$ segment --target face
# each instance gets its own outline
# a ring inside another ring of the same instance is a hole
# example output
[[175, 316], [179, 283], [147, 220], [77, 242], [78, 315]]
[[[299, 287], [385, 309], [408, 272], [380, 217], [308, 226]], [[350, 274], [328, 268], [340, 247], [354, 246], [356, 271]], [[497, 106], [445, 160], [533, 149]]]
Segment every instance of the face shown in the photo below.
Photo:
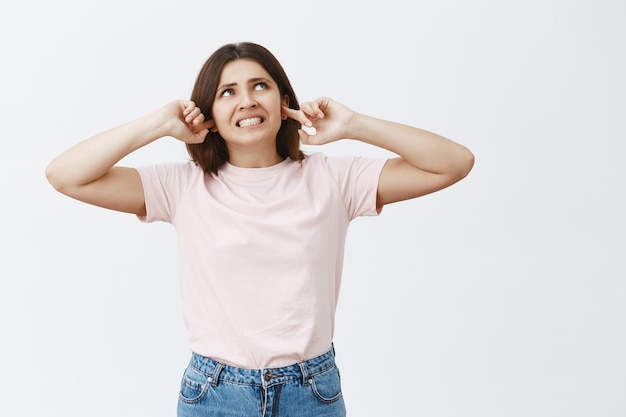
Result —
[[283, 118], [281, 110], [282, 105], [287, 104], [287, 97], [281, 97], [278, 86], [265, 69], [256, 61], [248, 59], [239, 59], [228, 63], [223, 67], [218, 85], [216, 97], [212, 107], [213, 120], [217, 130], [226, 142], [230, 153], [243, 147], [260, 146], [275, 147], [276, 136], [281, 126]]

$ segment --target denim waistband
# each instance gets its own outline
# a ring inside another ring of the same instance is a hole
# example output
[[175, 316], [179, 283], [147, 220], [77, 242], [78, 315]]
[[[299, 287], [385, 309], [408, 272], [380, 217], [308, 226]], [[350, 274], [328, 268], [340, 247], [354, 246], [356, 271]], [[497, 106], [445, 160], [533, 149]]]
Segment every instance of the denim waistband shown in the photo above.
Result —
[[269, 386], [296, 380], [300, 380], [303, 385], [307, 385], [311, 382], [309, 378], [315, 375], [323, 372], [335, 366], [335, 361], [334, 348], [331, 347], [329, 351], [319, 356], [299, 363], [278, 368], [256, 369], [247, 369], [235, 367], [221, 363], [193, 352], [190, 365], [199, 371], [207, 375], [209, 382], [213, 385], [217, 385], [222, 381], [234, 383], [268, 387]]

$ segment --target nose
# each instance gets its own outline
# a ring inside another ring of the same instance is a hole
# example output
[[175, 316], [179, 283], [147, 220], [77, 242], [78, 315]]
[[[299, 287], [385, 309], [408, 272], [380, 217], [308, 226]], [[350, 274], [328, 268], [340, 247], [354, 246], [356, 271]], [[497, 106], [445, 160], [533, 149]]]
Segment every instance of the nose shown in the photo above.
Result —
[[256, 107], [256, 101], [253, 96], [252, 92], [247, 91], [241, 94], [241, 96], [240, 109], [243, 110], [247, 108], [252, 108]]

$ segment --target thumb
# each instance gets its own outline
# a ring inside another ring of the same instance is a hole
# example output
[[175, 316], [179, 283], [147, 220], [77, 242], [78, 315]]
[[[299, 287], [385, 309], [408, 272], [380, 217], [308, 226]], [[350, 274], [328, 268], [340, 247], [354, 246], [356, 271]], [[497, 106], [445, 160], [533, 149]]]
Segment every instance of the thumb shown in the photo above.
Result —
[[193, 126], [193, 132], [196, 133], [200, 133], [204, 130], [211, 131], [217, 131], [215, 128], [215, 123], [211, 120], [207, 120], [200, 124]]
[[190, 140], [187, 141], [187, 143], [192, 144], [199, 144], [204, 142], [207, 137], [209, 131], [210, 130], [206, 128], [196, 132], [192, 133]]
[[310, 140], [311, 136], [307, 132], [302, 129], [298, 129], [298, 132], [301, 143], [306, 144], [310, 144]]

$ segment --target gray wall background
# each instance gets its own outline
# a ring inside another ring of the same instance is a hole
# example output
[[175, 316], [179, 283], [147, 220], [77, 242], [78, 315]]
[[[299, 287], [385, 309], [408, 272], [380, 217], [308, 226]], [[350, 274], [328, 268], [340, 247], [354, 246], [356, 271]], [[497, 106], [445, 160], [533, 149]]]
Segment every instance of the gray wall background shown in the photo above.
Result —
[[[2, 253], [0, 260], [0, 385], [0, 414], [8, 416], [174, 416], [179, 380], [189, 357], [180, 311], [175, 235], [169, 224], [141, 225], [134, 217], [83, 205], [53, 191], [44, 178], [45, 165], [58, 153], [88, 136], [141, 115], [172, 99], [188, 97], [200, 66], [214, 49], [228, 42], [248, 40], [266, 45], [282, 62], [302, 102], [326, 94], [361, 112], [436, 131], [468, 146], [476, 155], [475, 169], [464, 181], [436, 194], [386, 207], [381, 217], [357, 219], [350, 229], [335, 341], [350, 416], [614, 417], [626, 415], [626, 305], [625, 221], [626, 3], [618, 1], [400, 1], [368, 2], [319, 0], [315, 2], [101, 1], [38, 1], [0, 4], [0, 75], [2, 132], [0, 162]], [[184, 145], [166, 138], [126, 158], [132, 165], [186, 159]], [[386, 157], [388, 153], [352, 141], [315, 149], [331, 154], [363, 154]]]

